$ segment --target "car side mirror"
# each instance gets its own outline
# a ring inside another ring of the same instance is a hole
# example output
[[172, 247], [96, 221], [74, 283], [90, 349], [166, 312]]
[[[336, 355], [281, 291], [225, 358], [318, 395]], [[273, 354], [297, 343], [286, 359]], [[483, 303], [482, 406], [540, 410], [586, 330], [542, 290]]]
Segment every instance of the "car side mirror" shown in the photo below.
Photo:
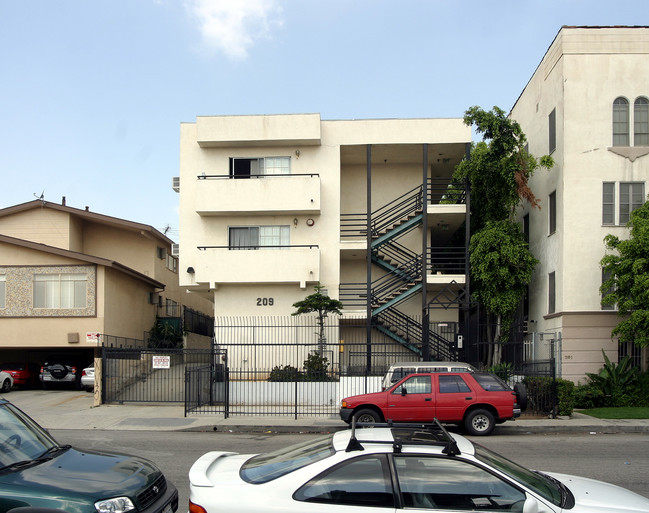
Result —
[[551, 513], [551, 511], [542, 504], [537, 501], [537, 499], [531, 496], [527, 496], [526, 500], [525, 500], [522, 512], [525, 513]]
[[401, 395], [403, 396], [407, 395], [407, 391], [406, 387], [402, 386], [401, 389]]

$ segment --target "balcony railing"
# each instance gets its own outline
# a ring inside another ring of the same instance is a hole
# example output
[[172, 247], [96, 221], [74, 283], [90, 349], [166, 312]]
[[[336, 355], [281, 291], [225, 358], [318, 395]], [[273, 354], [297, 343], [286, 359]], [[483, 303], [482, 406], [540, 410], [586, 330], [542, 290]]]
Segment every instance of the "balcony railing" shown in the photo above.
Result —
[[193, 209], [200, 215], [206, 216], [223, 215], [250, 215], [255, 214], [266, 215], [285, 214], [290, 215], [299, 214], [316, 215], [320, 213], [320, 177], [318, 173], [234, 176], [230, 175], [198, 175], [197, 180], [193, 186]]
[[312, 283], [320, 280], [320, 251], [318, 245], [307, 244], [305, 245], [273, 245], [269, 246], [253, 245], [235, 247], [227, 246], [197, 246], [198, 251], [193, 252], [191, 264], [195, 271], [194, 279], [196, 283]]

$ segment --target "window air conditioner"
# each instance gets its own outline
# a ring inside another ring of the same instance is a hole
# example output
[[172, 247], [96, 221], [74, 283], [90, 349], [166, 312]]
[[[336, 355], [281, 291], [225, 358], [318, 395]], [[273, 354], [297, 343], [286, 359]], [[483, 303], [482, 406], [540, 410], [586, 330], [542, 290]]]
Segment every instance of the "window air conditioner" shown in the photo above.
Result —
[[174, 242], [171, 246], [171, 255], [175, 257], [178, 257], [179, 255], [179, 244], [175, 243]]
[[180, 177], [172, 177], [172, 188], [175, 192], [179, 192], [180, 190]]

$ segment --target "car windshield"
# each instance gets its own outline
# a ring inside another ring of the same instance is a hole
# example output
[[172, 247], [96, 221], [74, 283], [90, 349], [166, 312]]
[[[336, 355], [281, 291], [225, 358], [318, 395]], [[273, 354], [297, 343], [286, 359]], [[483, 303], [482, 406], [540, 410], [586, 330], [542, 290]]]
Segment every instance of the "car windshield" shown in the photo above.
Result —
[[331, 435], [326, 435], [309, 441], [268, 453], [254, 456], [244, 463], [240, 471], [240, 475], [243, 480], [255, 484], [265, 483], [333, 455], [335, 451], [333, 447]]
[[18, 409], [9, 403], [0, 404], [0, 470], [22, 462], [28, 462], [39, 458], [58, 446], [57, 442], [45, 431]]
[[475, 455], [477, 459], [504, 473], [514, 480], [528, 488], [559, 507], [563, 504], [563, 493], [561, 487], [554, 481], [542, 474], [529, 470], [478, 444], [474, 443], [475, 449]]

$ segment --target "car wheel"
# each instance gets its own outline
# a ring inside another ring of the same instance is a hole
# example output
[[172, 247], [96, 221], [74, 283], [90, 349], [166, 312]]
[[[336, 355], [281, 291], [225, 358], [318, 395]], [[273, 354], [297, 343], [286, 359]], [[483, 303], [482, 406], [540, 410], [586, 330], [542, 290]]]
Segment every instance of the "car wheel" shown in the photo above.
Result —
[[495, 420], [493, 415], [489, 411], [482, 409], [476, 409], [468, 413], [464, 422], [465, 428], [471, 435], [482, 436], [490, 434], [493, 430], [495, 426]]
[[518, 405], [522, 413], [527, 409], [528, 400], [527, 396], [526, 387], [523, 383], [516, 383], [514, 386], [514, 390], [516, 394], [517, 400]]
[[379, 414], [375, 411], [371, 409], [362, 409], [353, 415], [357, 423], [376, 423], [381, 421]]
[[1, 391], [4, 393], [6, 393], [10, 392], [11, 388], [11, 383], [9, 379], [5, 379], [5, 380], [2, 385]]

